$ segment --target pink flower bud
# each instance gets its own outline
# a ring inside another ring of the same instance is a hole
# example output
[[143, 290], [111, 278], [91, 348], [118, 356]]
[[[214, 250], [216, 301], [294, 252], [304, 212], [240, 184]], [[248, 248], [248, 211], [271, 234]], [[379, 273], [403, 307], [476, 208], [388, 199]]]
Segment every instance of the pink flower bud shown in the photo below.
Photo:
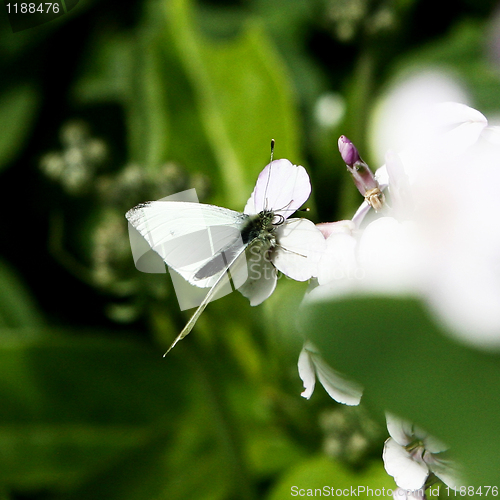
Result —
[[353, 144], [346, 136], [342, 135], [338, 141], [338, 147], [343, 160], [347, 165], [352, 167], [355, 163], [361, 161], [358, 151]]
[[361, 158], [357, 149], [351, 141], [346, 136], [342, 135], [338, 141], [339, 150], [343, 160], [346, 164], [348, 170], [352, 175], [355, 185], [368, 203], [377, 211], [381, 210], [384, 205], [385, 199], [378, 182], [367, 164]]

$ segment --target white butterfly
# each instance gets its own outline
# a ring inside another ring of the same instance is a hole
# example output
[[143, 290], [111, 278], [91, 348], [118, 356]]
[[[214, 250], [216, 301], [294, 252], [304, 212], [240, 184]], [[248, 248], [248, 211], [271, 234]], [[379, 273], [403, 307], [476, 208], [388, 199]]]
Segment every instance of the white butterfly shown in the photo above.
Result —
[[304, 168], [284, 159], [272, 161], [265, 167], [258, 177], [256, 185], [242, 213], [211, 205], [179, 201], [155, 201], [141, 204], [127, 212], [126, 217], [144, 238], [152, 249], [160, 255], [164, 262], [190, 283], [198, 287], [210, 289], [194, 314], [169, 348], [167, 353], [183, 338], [188, 334], [209, 302], [217, 297], [222, 287], [230, 283], [250, 300], [252, 306], [258, 305], [270, 296], [276, 287], [277, 270], [298, 281], [304, 281], [317, 275], [317, 264], [326, 244], [322, 234], [311, 221], [304, 219], [288, 219], [309, 197], [311, 190], [309, 178]]

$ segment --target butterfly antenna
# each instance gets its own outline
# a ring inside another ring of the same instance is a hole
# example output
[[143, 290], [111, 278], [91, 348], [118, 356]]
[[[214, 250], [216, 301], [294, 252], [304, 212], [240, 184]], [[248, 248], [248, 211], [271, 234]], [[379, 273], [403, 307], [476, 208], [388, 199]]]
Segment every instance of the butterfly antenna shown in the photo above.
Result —
[[268, 186], [270, 181], [272, 164], [273, 160], [274, 153], [275, 141], [274, 139], [271, 139], [271, 147], [270, 162], [269, 175], [267, 181], [265, 192], [265, 198], [264, 196], [265, 202], [266, 211], [267, 209], [267, 194]]

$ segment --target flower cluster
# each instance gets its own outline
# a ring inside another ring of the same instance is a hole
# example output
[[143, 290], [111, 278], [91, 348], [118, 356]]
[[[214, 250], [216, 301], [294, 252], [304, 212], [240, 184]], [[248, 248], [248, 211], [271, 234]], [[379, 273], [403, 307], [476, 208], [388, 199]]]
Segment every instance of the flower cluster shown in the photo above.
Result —
[[[500, 128], [489, 126], [485, 117], [476, 110], [458, 103], [443, 103], [428, 111], [425, 130], [407, 149], [398, 153], [390, 150], [386, 156], [386, 164], [378, 170], [374, 177], [383, 186], [387, 185], [389, 203], [375, 220], [363, 226], [364, 216], [371, 207], [366, 200], [353, 218], [354, 229], [350, 246], [344, 243], [342, 255], [336, 257], [336, 261], [352, 262], [363, 279], [346, 279], [340, 286], [338, 279], [324, 283], [328, 289], [315, 289], [311, 295], [337, 294], [340, 288], [344, 294], [347, 288], [354, 293], [389, 293], [419, 295], [446, 325], [451, 333], [475, 346], [500, 346], [500, 272], [500, 227], [497, 222], [496, 187], [500, 181], [499, 157], [500, 149]], [[356, 149], [348, 141], [346, 149]], [[325, 267], [324, 273], [332, 272]]]
[[[339, 139], [339, 151], [364, 200], [351, 220], [317, 224], [326, 241], [326, 248], [319, 262], [316, 283], [305, 297], [308, 302], [357, 295], [415, 296], [424, 301], [451, 334], [478, 347], [500, 347], [500, 227], [498, 223], [497, 188], [500, 183], [500, 128], [491, 126], [481, 113], [463, 104], [448, 102], [430, 106], [422, 112], [414, 134], [401, 151], [387, 151], [384, 165], [373, 174], [351, 141], [344, 136]], [[387, 420], [390, 437], [385, 444], [383, 457], [387, 472], [393, 476], [398, 486], [408, 490], [424, 489], [438, 478], [452, 488], [458, 484], [456, 467], [443, 457], [444, 446], [414, 426], [388, 414]], [[312, 394], [316, 375], [332, 399], [345, 404], [358, 404], [362, 389], [329, 367], [315, 348], [307, 341], [299, 359], [299, 373], [305, 388], [303, 396], [309, 398]]]

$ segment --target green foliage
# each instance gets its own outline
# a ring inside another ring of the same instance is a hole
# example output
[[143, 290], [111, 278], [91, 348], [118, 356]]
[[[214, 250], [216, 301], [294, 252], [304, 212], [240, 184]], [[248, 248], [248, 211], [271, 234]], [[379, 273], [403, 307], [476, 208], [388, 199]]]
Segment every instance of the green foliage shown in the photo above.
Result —
[[497, 457], [500, 444], [497, 430], [500, 424], [500, 404], [497, 396], [500, 383], [500, 369], [498, 356], [472, 350], [450, 338], [431, 319], [429, 314], [419, 302], [409, 299], [352, 298], [340, 301], [327, 301], [306, 307], [301, 321], [305, 332], [315, 342], [327, 361], [337, 369], [351, 375], [364, 385], [366, 402], [379, 410], [387, 410], [416, 422], [433, 435], [440, 436], [453, 450], [453, 455], [458, 457], [465, 466], [468, 484], [494, 484], [498, 477]]
[[446, 36], [416, 49], [407, 55], [396, 65], [394, 72], [397, 78], [422, 70], [437, 70], [446, 72], [463, 83], [473, 98], [473, 105], [486, 114], [496, 113], [500, 104], [500, 96], [498, 92], [498, 87], [500, 83], [500, 65], [495, 59], [495, 41], [491, 39], [489, 44], [485, 43], [485, 30], [492, 38], [495, 34], [494, 26], [486, 26], [482, 23], [468, 19], [454, 25]]
[[[1, 445], [3, 450], [1, 467], [3, 480], [12, 487], [21, 489], [32, 488], [65, 488], [95, 473], [99, 468], [106, 467], [153, 440], [165, 432], [164, 423], [172, 419], [171, 411], [180, 410], [179, 395], [165, 380], [168, 371], [158, 357], [135, 342], [114, 341], [101, 337], [72, 337], [45, 329], [24, 331], [2, 329], [0, 354], [2, 367], [1, 390], [3, 403], [1, 413]], [[126, 397], [120, 396], [122, 390], [126, 391]]]
[[286, 157], [298, 162], [298, 146], [297, 121], [290, 88], [283, 68], [258, 23], [249, 21], [235, 40], [207, 44], [194, 30], [189, 10], [189, 2], [176, 0], [168, 4], [167, 16], [171, 21], [170, 25], [183, 63], [195, 90], [206, 132], [220, 167], [227, 197], [230, 203], [244, 203], [263, 164], [255, 159], [255, 151], [266, 149], [272, 137], [276, 140], [280, 157]]
[[16, 273], [4, 262], [0, 260], [0, 282], [2, 285], [0, 288], [0, 328], [28, 328], [37, 327], [43, 324], [41, 314], [38, 309], [32, 296], [20, 280]]
[[38, 92], [33, 84], [25, 83], [15, 87], [6, 89], [0, 96], [0, 120], [3, 130], [0, 136], [0, 170], [8, 165], [21, 150], [28, 135], [36, 115], [39, 98]]
[[[237, 293], [210, 304], [193, 333], [164, 360], [161, 356], [191, 312], [180, 313], [168, 276], [140, 274], [132, 265], [124, 213], [135, 204], [195, 187], [201, 200], [241, 211], [269, 154], [270, 139], [276, 139], [275, 157], [304, 164], [312, 178], [314, 198], [307, 203], [332, 219], [351, 216], [359, 197], [336, 154], [337, 134], [365, 140], [367, 119], [382, 88], [405, 68], [433, 64], [450, 68], [466, 80], [480, 106], [493, 113], [498, 110], [498, 75], [481, 48], [488, 21], [485, 7], [477, 8], [473, 22], [467, 17], [473, 5], [446, 16], [443, 28], [426, 35], [419, 28], [440, 14], [417, 0], [386, 2], [319, 0], [204, 3], [191, 0], [137, 0], [120, 5], [82, 0], [70, 13], [51, 23], [13, 34], [0, 12], [0, 164], [4, 235], [0, 255], [0, 500], [146, 500], [290, 498], [292, 485], [303, 488], [395, 487], [380, 461], [383, 436], [368, 442], [360, 458], [347, 465], [341, 453], [328, 458], [322, 451], [327, 437], [356, 434], [357, 421], [331, 436], [320, 425], [322, 414], [333, 411], [349, 419], [353, 414], [331, 401], [319, 386], [310, 402], [302, 399], [296, 363], [303, 339], [297, 333], [297, 315], [307, 284], [280, 279], [275, 294], [262, 306], [254, 309]], [[446, 337], [414, 302], [379, 300], [327, 303], [305, 311], [303, 326], [335, 367], [364, 382], [366, 406], [380, 422], [386, 407], [413, 419], [447, 441], [467, 467], [472, 482], [496, 481], [498, 458], [497, 358], [469, 350]], [[337, 124], [326, 126], [317, 119], [315, 106], [323, 92], [333, 92], [347, 108]]]

